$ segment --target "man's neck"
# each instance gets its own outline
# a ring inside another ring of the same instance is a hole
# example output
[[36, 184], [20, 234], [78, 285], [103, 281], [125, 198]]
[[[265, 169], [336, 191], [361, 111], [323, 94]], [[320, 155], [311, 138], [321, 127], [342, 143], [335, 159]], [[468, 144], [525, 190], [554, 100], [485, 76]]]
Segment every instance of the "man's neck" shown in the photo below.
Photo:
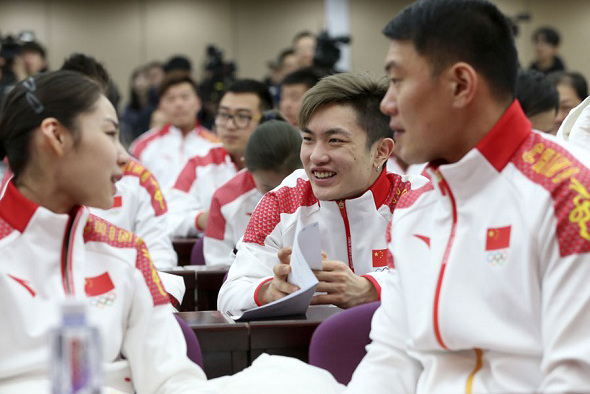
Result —
[[187, 135], [195, 128], [194, 124], [190, 124], [192, 125], [181, 125], [183, 126], [178, 125], [174, 126], [176, 127], [180, 130], [184, 137], [185, 136]]
[[243, 158], [244, 154], [242, 153], [238, 154], [230, 153], [230, 156], [232, 161], [238, 170], [242, 170], [245, 166]]
[[554, 64], [554, 58], [553, 56], [546, 59], [540, 60], [537, 62], [539, 69], [544, 70], [549, 70]]
[[513, 102], [504, 103], [488, 100], [475, 100], [473, 106], [464, 112], [464, 120], [460, 128], [463, 132], [459, 135], [463, 137], [457, 139], [457, 143], [448, 153], [444, 159], [449, 163], [453, 163], [462, 159], [469, 151], [475, 147], [494, 126]]

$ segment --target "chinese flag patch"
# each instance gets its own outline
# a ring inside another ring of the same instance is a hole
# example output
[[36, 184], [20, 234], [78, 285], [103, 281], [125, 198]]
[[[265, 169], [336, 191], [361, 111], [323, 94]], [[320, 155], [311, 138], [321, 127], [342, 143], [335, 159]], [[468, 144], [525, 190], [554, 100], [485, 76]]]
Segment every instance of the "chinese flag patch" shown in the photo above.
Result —
[[505, 226], [507, 227], [493, 228], [488, 228], [486, 236], [486, 246], [484, 250], [489, 251], [508, 248], [510, 243], [511, 226]]
[[111, 209], [116, 208], [122, 207], [122, 196], [115, 196], [113, 205]]
[[388, 249], [381, 249], [377, 250], [372, 250], [372, 263], [373, 267], [383, 267], [388, 265], [387, 253]]
[[92, 297], [104, 294], [114, 289], [114, 285], [108, 273], [109, 272], [105, 272], [99, 276], [93, 277], [89, 277], [85, 279], [85, 292], [88, 297]]

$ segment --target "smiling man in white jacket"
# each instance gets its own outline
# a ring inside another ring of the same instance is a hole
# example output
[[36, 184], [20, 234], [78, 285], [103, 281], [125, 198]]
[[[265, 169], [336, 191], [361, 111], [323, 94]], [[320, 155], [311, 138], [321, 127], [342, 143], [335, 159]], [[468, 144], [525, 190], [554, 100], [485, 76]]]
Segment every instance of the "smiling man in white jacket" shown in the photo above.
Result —
[[326, 254], [322, 271], [316, 272], [319, 283], [316, 291], [326, 293], [315, 295], [312, 304], [333, 304], [345, 308], [379, 299], [382, 281], [386, 276], [388, 260], [386, 233], [391, 216], [401, 195], [416, 187], [415, 180], [420, 186], [428, 181], [419, 175], [411, 182], [406, 178], [386, 171], [385, 164], [391, 154], [394, 144], [387, 123], [387, 117], [379, 112], [379, 104], [387, 88], [384, 81], [378, 82], [365, 75], [339, 74], [324, 79], [306, 93], [298, 122], [302, 129], [303, 141], [299, 154], [305, 170], [296, 170], [274, 190], [265, 195], [254, 211], [243, 238], [237, 245], [237, 256], [219, 293], [218, 306], [221, 310], [247, 309], [274, 301], [297, 289], [285, 280], [291, 268], [288, 264], [298, 221], [304, 224], [319, 222], [322, 249]]

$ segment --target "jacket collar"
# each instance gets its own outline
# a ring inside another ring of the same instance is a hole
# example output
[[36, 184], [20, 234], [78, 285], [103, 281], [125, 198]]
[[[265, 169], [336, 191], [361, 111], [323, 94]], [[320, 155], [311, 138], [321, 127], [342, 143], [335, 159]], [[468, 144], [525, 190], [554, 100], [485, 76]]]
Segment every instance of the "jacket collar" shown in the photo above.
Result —
[[[31, 219], [39, 207], [36, 203], [32, 202], [20, 193], [14, 184], [13, 179], [6, 185], [6, 190], [3, 196], [0, 200], [0, 216], [11, 226], [23, 234]], [[67, 215], [72, 219], [84, 212], [84, 208], [81, 206], [75, 206]], [[44, 208], [42, 209], [46, 212], [50, 212]], [[59, 214], [51, 213], [55, 215]]]
[[[162, 129], [162, 131], [165, 130], [168, 132], [172, 131], [181, 135], [183, 135], [182, 131], [177, 127], [171, 124], [172, 123], [167, 123]], [[199, 123], [200, 122], [196, 122], [194, 127], [188, 134], [187, 132], [187, 136], [193, 134], [197, 136], [201, 136], [202, 134], [202, 129]]]
[[514, 153], [522, 143], [531, 133], [531, 124], [524, 114], [523, 110], [517, 100], [513, 102], [498, 121], [493, 127], [475, 147], [499, 173], [510, 160]]
[[[391, 182], [387, 176], [387, 172], [384, 168], [377, 179], [372, 186], [359, 196], [354, 198], [334, 200], [335, 202], [342, 201], [352, 201], [363, 198], [370, 190], [372, 193], [376, 208], [379, 208], [385, 201], [391, 190]], [[321, 206], [321, 202], [319, 199], [318, 202]]]
[[14, 228], [22, 233], [27, 226], [31, 218], [37, 209], [38, 205], [29, 200], [20, 193], [12, 181], [9, 181], [4, 195], [0, 201], [0, 216], [9, 224]]
[[376, 207], [379, 208], [385, 201], [387, 197], [391, 191], [391, 183], [387, 175], [387, 172], [384, 168], [381, 173], [373, 185], [368, 189], [372, 192]]

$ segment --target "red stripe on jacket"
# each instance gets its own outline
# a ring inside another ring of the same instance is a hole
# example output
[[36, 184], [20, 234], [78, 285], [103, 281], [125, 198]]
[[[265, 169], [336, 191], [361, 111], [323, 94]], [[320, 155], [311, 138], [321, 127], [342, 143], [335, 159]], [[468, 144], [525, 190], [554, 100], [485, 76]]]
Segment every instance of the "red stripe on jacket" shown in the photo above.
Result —
[[151, 172], [138, 162], [136, 160], [130, 159], [128, 163], [123, 168], [124, 175], [139, 177], [140, 185], [147, 191], [150, 197], [151, 203], [155, 213], [155, 216], [159, 216], [167, 212], [167, 204], [158, 182]]
[[225, 162], [229, 154], [223, 147], [212, 148], [205, 156], [197, 156], [190, 159], [185, 166], [178, 177], [173, 187], [174, 188], [186, 192], [188, 192], [196, 180], [197, 176], [197, 168], [213, 164], [221, 164]]
[[226, 222], [225, 218], [221, 213], [221, 208], [226, 205], [234, 201], [241, 196], [255, 188], [255, 183], [250, 171], [242, 171], [235, 176], [219, 188], [214, 193], [209, 211], [209, 221], [205, 232], [205, 236], [215, 239], [224, 240]]
[[137, 253], [135, 266], [142, 274], [152, 297], [154, 306], [165, 304], [169, 302], [168, 294], [165, 290], [151, 259], [147, 248], [143, 240], [132, 233], [116, 226], [103, 219], [90, 214], [84, 230], [84, 242], [102, 242], [114, 247], [125, 248], [135, 248]]

